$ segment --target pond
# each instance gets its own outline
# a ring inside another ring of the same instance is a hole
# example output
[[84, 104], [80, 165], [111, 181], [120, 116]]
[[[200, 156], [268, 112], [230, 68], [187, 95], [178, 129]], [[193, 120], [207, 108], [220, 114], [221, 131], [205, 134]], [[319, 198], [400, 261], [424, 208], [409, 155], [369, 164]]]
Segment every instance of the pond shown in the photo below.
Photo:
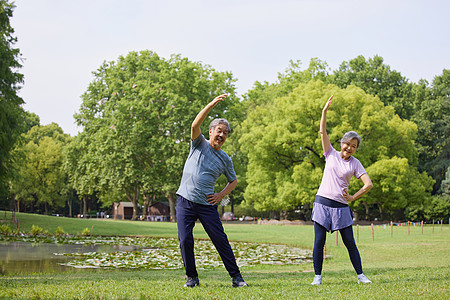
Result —
[[[183, 265], [179, 249], [179, 244], [177, 238], [131, 237], [112, 237], [90, 236], [86, 237], [72, 236], [24, 236], [20, 237], [14, 236], [0, 236], [0, 274], [16, 273], [61, 272], [68, 270], [81, 269], [182, 269]], [[265, 264], [300, 264], [312, 261], [312, 251], [290, 246], [241, 242], [230, 242], [232, 248], [239, 266], [251, 266]], [[199, 269], [223, 267], [221, 260], [211, 241], [207, 240], [196, 240], [195, 245], [196, 264]]]
[[74, 259], [72, 257], [61, 254], [88, 253], [96, 252], [103, 253], [108, 253], [120, 251], [134, 251], [138, 249], [136, 246], [112, 245], [94, 245], [72, 244], [50, 244], [42, 243], [38, 244], [18, 241], [12, 242], [0, 242], [0, 274], [19, 273], [24, 274], [28, 273], [61, 272], [73, 269], [73, 267], [64, 265]]

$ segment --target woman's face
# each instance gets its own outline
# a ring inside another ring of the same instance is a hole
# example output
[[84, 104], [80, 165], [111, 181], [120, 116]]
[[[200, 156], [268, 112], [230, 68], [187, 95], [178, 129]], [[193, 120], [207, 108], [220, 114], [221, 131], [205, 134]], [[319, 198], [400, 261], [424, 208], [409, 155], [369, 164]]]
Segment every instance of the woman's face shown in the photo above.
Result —
[[346, 160], [348, 160], [356, 151], [358, 147], [358, 141], [356, 138], [352, 138], [354, 139], [343, 141], [341, 143], [341, 157]]

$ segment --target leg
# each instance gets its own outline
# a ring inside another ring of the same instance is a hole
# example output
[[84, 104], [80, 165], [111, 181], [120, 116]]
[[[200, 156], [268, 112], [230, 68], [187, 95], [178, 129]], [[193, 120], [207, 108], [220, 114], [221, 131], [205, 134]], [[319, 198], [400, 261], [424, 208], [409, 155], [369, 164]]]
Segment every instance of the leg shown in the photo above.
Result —
[[193, 203], [177, 195], [177, 204], [176, 213], [178, 232], [178, 236], [180, 244], [181, 253], [187, 277], [199, 277], [196, 269], [194, 251], [194, 240], [192, 231], [196, 221], [197, 217], [192, 205]]
[[352, 226], [350, 226], [343, 229], [340, 229], [341, 236], [345, 245], [347, 249], [353, 266], [357, 274], [359, 275], [363, 273], [360, 255], [354, 239], [353, 233]]
[[322, 270], [323, 262], [324, 247], [326, 239], [326, 232], [327, 232], [325, 228], [316, 222], [314, 224], [315, 239], [314, 244], [313, 255], [313, 259], [315, 275], [321, 275]]
[[234, 254], [228, 240], [227, 236], [224, 231], [219, 215], [217, 211], [217, 207], [213, 206], [204, 206], [199, 214], [199, 218], [204, 228], [217, 250], [227, 270], [231, 277], [240, 276], [240, 272], [236, 262]]

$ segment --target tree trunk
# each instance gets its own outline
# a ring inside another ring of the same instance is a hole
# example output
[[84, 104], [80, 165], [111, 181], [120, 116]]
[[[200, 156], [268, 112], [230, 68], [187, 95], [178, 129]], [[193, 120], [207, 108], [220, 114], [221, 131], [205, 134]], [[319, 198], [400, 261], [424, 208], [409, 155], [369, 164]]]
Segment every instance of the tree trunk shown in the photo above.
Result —
[[79, 210], [79, 214], [80, 216], [83, 215], [82, 208], [83, 208], [84, 196], [80, 198], [79, 197], [80, 203]]
[[365, 220], [368, 221], [369, 219], [369, 207], [367, 203], [368, 202], [363, 201], [362, 203], [365, 208]]
[[[20, 200], [17, 200], [17, 206], [16, 211], [19, 212], [20, 212]], [[14, 194], [12, 197], [12, 203], [16, 203], [16, 199]]]
[[169, 192], [168, 198], [169, 202], [170, 210], [170, 218], [171, 222], [176, 222], [176, 196], [174, 192]]
[[82, 214], [84, 218], [86, 218], [87, 208], [87, 196], [84, 196], [82, 199], [82, 204], [83, 208], [81, 209], [83, 209]]
[[154, 203], [155, 195], [151, 196], [149, 191], [144, 191], [144, 200], [143, 217], [145, 220], [148, 214], [148, 208]]
[[269, 214], [269, 216], [271, 219], [275, 219], [277, 217], [276, 212], [276, 211], [271, 210]]
[[67, 202], [69, 210], [69, 217], [72, 217], [72, 208], [73, 194], [74, 192], [72, 188], [71, 191], [71, 192], [68, 198], [68, 202]]
[[378, 207], [380, 215], [380, 220], [383, 220], [383, 211], [381, 205], [382, 204], [378, 204]]
[[37, 202], [37, 198], [35, 194], [32, 195], [33, 200], [31, 202], [31, 213], [34, 213], [35, 211], [35, 206]]
[[231, 212], [234, 216], [234, 197], [230, 195], [231, 210]]
[[132, 220], [136, 220], [139, 210], [138, 204], [139, 196], [139, 187], [137, 186], [132, 188], [132, 192], [126, 191], [127, 198], [132, 202], [133, 206], [133, 213]]

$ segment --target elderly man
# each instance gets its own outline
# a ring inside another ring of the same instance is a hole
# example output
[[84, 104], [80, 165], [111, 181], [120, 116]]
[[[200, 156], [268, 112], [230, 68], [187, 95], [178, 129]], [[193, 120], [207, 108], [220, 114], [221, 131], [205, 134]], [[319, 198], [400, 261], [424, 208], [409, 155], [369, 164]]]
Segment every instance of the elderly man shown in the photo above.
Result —
[[[191, 128], [191, 137], [190, 152], [185, 164], [181, 181], [177, 194], [177, 202], [176, 213], [179, 239], [182, 257], [186, 272], [187, 281], [183, 287], [194, 287], [199, 285], [199, 281], [195, 263], [193, 229], [198, 218], [217, 250], [228, 272], [232, 278], [232, 287], [243, 287], [249, 285], [243, 280], [236, 262], [235, 257], [223, 228], [217, 209], [217, 204], [237, 186], [237, 179], [231, 159], [221, 148], [231, 130], [228, 121], [224, 119], [214, 119], [209, 126], [209, 141], [202, 135], [200, 127], [212, 108], [225, 99], [227, 94], [218, 96], [202, 109], [193, 121]], [[226, 176], [228, 183], [221, 192], [215, 194], [214, 189], [217, 180], [222, 173]]]

